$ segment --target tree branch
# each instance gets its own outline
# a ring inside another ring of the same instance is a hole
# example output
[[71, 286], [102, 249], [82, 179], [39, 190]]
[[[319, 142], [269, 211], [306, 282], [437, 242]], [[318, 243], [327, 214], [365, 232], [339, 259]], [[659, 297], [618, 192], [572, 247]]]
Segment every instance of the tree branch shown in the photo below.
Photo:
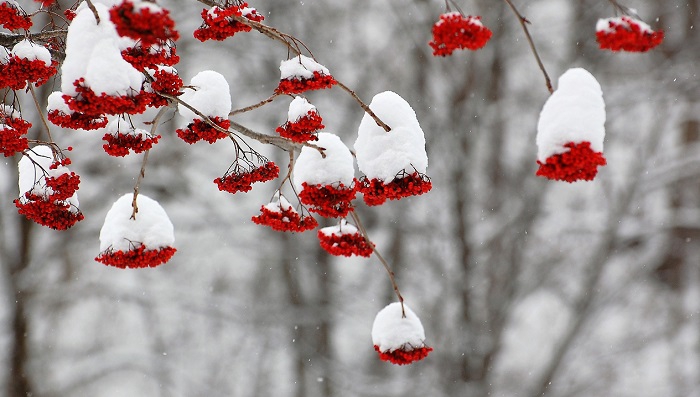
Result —
[[516, 9], [511, 0], [505, 0], [512, 10], [516, 15], [521, 25], [526, 37], [530, 47], [534, 55], [538, 65], [544, 76], [546, 86], [551, 95], [554, 91], [551, 82], [550, 78], [542, 62], [526, 24], [530, 22]]

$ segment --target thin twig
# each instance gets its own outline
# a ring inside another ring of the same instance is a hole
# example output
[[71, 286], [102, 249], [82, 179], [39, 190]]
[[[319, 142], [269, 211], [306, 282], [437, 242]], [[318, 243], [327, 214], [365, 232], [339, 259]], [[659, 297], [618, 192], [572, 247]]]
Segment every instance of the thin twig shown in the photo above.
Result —
[[527, 23], [531, 23], [516, 9], [511, 0], [505, 0], [512, 10], [516, 15], [523, 29], [528, 42], [537, 62], [538, 65], [544, 76], [546, 86], [550, 94], [554, 92], [550, 78], [539, 55], [532, 38], [527, 27]]
[[28, 85], [35, 105], [45, 128], [50, 142], [53, 143], [54, 141], [51, 135], [50, 129], [47, 121], [39, 103], [35, 90], [33, 83], [29, 82]]
[[92, 12], [93, 13], [97, 23], [99, 25], [101, 21], [100, 22], [100, 17], [96, 8], [92, 2], [91, 0], [86, 0], [88, 7]]
[[[135, 220], [138, 212], [137, 199], [138, 193], [139, 195], [140, 185], [142, 181], [145, 176], [145, 171], [150, 151], [150, 149], [145, 151], [140, 171], [136, 182], [133, 190], [134, 190], [132, 201], [132, 206], [133, 210], [130, 219]], [[151, 124], [151, 130], [150, 132], [151, 136], [155, 136], [161, 118], [165, 113], [168, 107], [162, 107], [154, 118]]]
[[374, 253], [380, 262], [384, 267], [389, 276], [393, 289], [398, 298], [401, 305], [402, 313], [402, 317], [405, 318], [404, 298], [401, 294], [397, 282], [396, 284], [395, 275], [391, 267], [386, 260], [377, 249], [370, 239], [366, 229], [364, 227], [359, 217], [355, 211], [351, 210], [350, 214], [364, 238], [367, 243], [372, 249]]
[[390, 132], [391, 128], [387, 125], [370, 109], [368, 105], [363, 102], [355, 92], [342, 83], [337, 80], [337, 85], [342, 89], [349, 93], [358, 103], [363, 110], [371, 117], [373, 118], [377, 125], [383, 128], [386, 132]]
[[[242, 24], [246, 25], [254, 29], [268, 37], [274, 40], [282, 43], [296, 56], [301, 55], [301, 52], [297, 45], [300, 44], [313, 56], [309, 48], [300, 40], [291, 35], [281, 32], [274, 28], [261, 23], [241, 16], [232, 16], [231, 18]], [[356, 100], [363, 110], [373, 118], [378, 125], [382, 127], [387, 133], [392, 129], [382, 121], [359, 97], [355, 92], [336, 79], [337, 85], [352, 96]], [[210, 0], [197, 0], [200, 2], [209, 6], [213, 6], [217, 4]]]
[[243, 113], [254, 110], [263, 106], [273, 101], [279, 96], [282, 94], [275, 92], [268, 98], [259, 102], [259, 103], [242, 108], [233, 110], [229, 113], [229, 117], [237, 114]]

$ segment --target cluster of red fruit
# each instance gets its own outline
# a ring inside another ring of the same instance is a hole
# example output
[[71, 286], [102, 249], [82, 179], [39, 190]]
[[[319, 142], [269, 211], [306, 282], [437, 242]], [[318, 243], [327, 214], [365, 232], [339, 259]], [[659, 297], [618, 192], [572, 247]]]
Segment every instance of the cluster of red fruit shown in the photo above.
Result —
[[252, 190], [252, 184], [256, 182], [266, 182], [274, 179], [278, 177], [280, 171], [278, 166], [274, 162], [268, 161], [264, 165], [251, 169], [242, 169], [242, 167], [235, 166], [232, 171], [228, 172], [223, 176], [214, 180], [220, 191], [225, 191], [234, 194], [238, 192], [247, 192]]
[[430, 352], [434, 349], [426, 346], [423, 347], [407, 349], [397, 349], [392, 351], [380, 352], [379, 346], [375, 345], [374, 348], [378, 353], [381, 360], [390, 362], [397, 365], [406, 365], [416, 361], [422, 360], [423, 358], [427, 357]]
[[[217, 129], [213, 126], [202, 120], [197, 118], [192, 121], [185, 129], [177, 129], [176, 132], [180, 138], [189, 144], [193, 144], [201, 140], [213, 143], [220, 139], [226, 138], [227, 134]], [[230, 120], [218, 117], [210, 118], [210, 120], [215, 124], [226, 131], [230, 126]]]
[[[57, 177], [45, 176], [42, 180], [45, 185], [38, 189], [43, 193], [35, 193], [33, 189], [28, 191], [19, 199], [13, 200], [20, 214], [37, 223], [58, 230], [66, 230], [84, 218], [83, 214], [67, 200], [73, 196], [78, 189], [80, 180], [79, 176], [72, 172], [66, 172]], [[61, 166], [71, 164], [68, 158], [60, 162], [54, 162], [49, 169], [56, 169]]]
[[318, 71], [313, 71], [313, 77], [309, 78], [304, 78], [296, 76], [280, 80], [279, 84], [275, 91], [276, 93], [291, 94], [297, 94], [313, 90], [327, 89], [337, 84], [337, 82], [332, 75], [324, 74]]
[[377, 179], [369, 179], [364, 177], [359, 180], [359, 191], [363, 194], [363, 198], [366, 204], [370, 206], [375, 206], [383, 204], [387, 200], [397, 200], [406, 197], [420, 195], [429, 192], [432, 188], [432, 183], [426, 175], [416, 172], [410, 174], [404, 172], [396, 176], [391, 182], [387, 183]]
[[108, 250], [100, 254], [95, 260], [106, 265], [122, 268], [139, 268], [156, 267], [170, 260], [177, 250], [172, 247], [167, 247], [151, 250], [147, 250], [145, 245], [139, 245], [139, 246], [127, 251], [112, 251]]
[[5, 157], [13, 156], [15, 153], [22, 152], [28, 148], [28, 141], [25, 136], [32, 124], [20, 118], [15, 118], [5, 115], [2, 118], [2, 124], [0, 124], [0, 152], [2, 152]]
[[222, 41], [234, 35], [238, 32], [248, 32], [252, 30], [251, 27], [237, 20], [236, 17], [245, 18], [252, 21], [259, 22], [264, 21], [264, 16], [260, 14], [254, 9], [248, 7], [247, 3], [243, 3], [239, 5], [234, 4], [222, 9], [216, 6], [209, 10], [203, 9], [201, 14], [203, 21], [202, 25], [194, 31], [194, 37], [203, 42], [207, 40], [213, 40]]
[[287, 121], [275, 130], [283, 137], [299, 143], [307, 142], [313, 140], [317, 140], [316, 133], [326, 127], [322, 123], [322, 118], [316, 110], [311, 110], [295, 121]]

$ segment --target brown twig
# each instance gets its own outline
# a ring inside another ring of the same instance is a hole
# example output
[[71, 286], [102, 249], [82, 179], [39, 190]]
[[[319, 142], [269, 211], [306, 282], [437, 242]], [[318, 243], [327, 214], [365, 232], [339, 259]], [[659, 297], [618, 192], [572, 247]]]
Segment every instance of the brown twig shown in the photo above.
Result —
[[[142, 181], [145, 176], [145, 171], [150, 151], [150, 149], [145, 151], [140, 171], [136, 182], [133, 190], [134, 190], [132, 201], [132, 206], [133, 210], [130, 219], [135, 220], [138, 212], [137, 199], [138, 193], [139, 195], [140, 185]], [[168, 107], [162, 107], [154, 118], [151, 124], [151, 130], [150, 132], [151, 136], [155, 136], [161, 118], [165, 113]]]
[[357, 101], [360, 106], [369, 116], [373, 118], [377, 125], [383, 128], [386, 132], [390, 132], [391, 128], [386, 124], [372, 111], [368, 105], [363, 102], [355, 92], [345, 85], [339, 81], [337, 81], [337, 85], [342, 89], [347, 92]]
[[[297, 44], [300, 44], [313, 56], [309, 48], [300, 40], [291, 35], [281, 32], [274, 28], [261, 23], [241, 16], [231, 16], [238, 22], [248, 26], [274, 40], [282, 43], [296, 56], [301, 55], [301, 51]], [[387, 133], [392, 129], [382, 121], [359, 97], [355, 92], [336, 79], [337, 85], [352, 96], [356, 100], [363, 110], [373, 118], [378, 125], [382, 127]], [[217, 4], [210, 0], [196, 0], [209, 6], [213, 6]]]
[[527, 27], [527, 24], [530, 23], [515, 7], [511, 0], [505, 0], [512, 10], [516, 15], [522, 27], [530, 47], [534, 55], [538, 65], [544, 76], [546, 86], [550, 94], [554, 92], [550, 78], [539, 55], [532, 38]]
[[34, 83], [28, 82], [29, 89], [31, 93], [33, 100], [47, 133], [50, 142], [53, 143], [54, 141], [51, 135], [50, 129], [47, 121], [39, 103], [33, 84]]
[[96, 20], [96, 23], [99, 25], [101, 21], [97, 10], [91, 0], [85, 0], [88, 6], [88, 7], [92, 12], [93, 13]]
[[229, 113], [229, 117], [237, 114], [243, 113], [254, 110], [274, 101], [277, 97], [281, 95], [280, 93], [274, 92], [270, 97], [259, 102], [253, 105], [248, 106], [243, 108], [233, 110]]
[[402, 317], [405, 318], [404, 298], [401, 294], [397, 283], [395, 279], [395, 275], [389, 264], [386, 260], [376, 248], [370, 239], [367, 231], [364, 227], [359, 217], [353, 209], [350, 213], [352, 218], [356, 224], [357, 228], [361, 233], [367, 243], [372, 249], [374, 253], [387, 272], [394, 291], [400, 302], [402, 311]]

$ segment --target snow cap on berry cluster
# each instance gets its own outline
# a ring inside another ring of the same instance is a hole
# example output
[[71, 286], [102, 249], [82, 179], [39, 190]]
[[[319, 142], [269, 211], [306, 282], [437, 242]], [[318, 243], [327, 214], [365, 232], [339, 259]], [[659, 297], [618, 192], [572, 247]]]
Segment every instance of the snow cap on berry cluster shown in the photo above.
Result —
[[158, 202], [142, 194], [137, 195], [138, 212], [135, 219], [131, 219], [133, 194], [129, 193], [124, 195], [116, 201], [106, 215], [104, 223], [100, 232], [100, 251], [104, 252], [109, 250], [126, 252], [136, 248], [140, 242], [148, 250], [153, 250], [171, 247], [174, 243], [174, 230], [173, 225], [165, 211]]
[[[53, 189], [46, 184], [46, 178], [57, 178], [64, 174], [69, 174], [70, 170], [65, 165], [57, 165], [52, 168], [54, 161], [53, 152], [50, 147], [43, 145], [39, 145], [25, 152], [25, 156], [21, 158], [18, 164], [19, 176], [18, 184], [19, 186], [19, 201], [23, 203], [26, 199], [25, 193], [29, 192], [34, 195], [46, 198], [54, 193]], [[76, 211], [79, 206], [77, 192], [64, 202], [70, 205], [72, 211]]]
[[[228, 119], [228, 115], [231, 109], [231, 98], [229, 86], [224, 76], [217, 72], [209, 70], [201, 71], [191, 79], [190, 85], [196, 89], [187, 89], [180, 97], [183, 101], [201, 112], [205, 115], [211, 118], [219, 117], [224, 119]], [[178, 109], [179, 114], [185, 119], [184, 124], [185, 126], [191, 123], [196, 119], [202, 119], [189, 109], [184, 106], [180, 105]]]
[[280, 68], [281, 75], [280, 79], [284, 80], [296, 78], [301, 79], [314, 79], [314, 72], [318, 72], [322, 75], [330, 75], [329, 70], [324, 66], [318, 63], [313, 59], [303, 55], [299, 55], [286, 61], [281, 61]]
[[354, 167], [352, 154], [338, 136], [326, 132], [318, 133], [318, 141], [314, 144], [324, 149], [325, 159], [317, 149], [306, 146], [303, 147], [299, 156], [295, 163], [293, 179], [296, 190], [300, 192], [303, 188], [302, 184], [305, 182], [309, 185], [331, 185], [339, 182], [345, 185], [346, 187], [351, 186], [354, 180]]
[[378, 347], [380, 352], [392, 352], [396, 350], [410, 350], [413, 348], [419, 348], [425, 346], [425, 334], [424, 329], [417, 315], [407, 306], [403, 305], [406, 317], [403, 317], [401, 303], [395, 302], [388, 305], [377, 314], [374, 321], [371, 332], [373, 344]]
[[368, 114], [364, 115], [358, 130], [358, 137], [354, 144], [359, 170], [371, 179], [379, 179], [389, 184], [401, 170], [411, 174], [417, 171], [422, 174], [426, 173], [428, 162], [427, 154], [425, 148], [425, 137], [414, 111], [408, 103], [396, 93], [389, 91], [385, 91], [374, 96], [369, 106], [378, 117], [392, 129], [388, 132], [378, 125]]
[[10, 56], [16, 56], [19, 58], [29, 60], [27, 61], [39, 60], [43, 61], [46, 66], [50, 66], [52, 62], [50, 53], [48, 49], [41, 45], [35, 44], [28, 40], [24, 39], [15, 45], [12, 49]]
[[308, 102], [304, 97], [300, 96], [296, 96], [289, 105], [287, 122], [295, 122], [309, 113], [317, 111], [315, 106]]
[[142, 74], [122, 58], [118, 44], [120, 40], [114, 25], [110, 20], [108, 10], [105, 5], [96, 3], [95, 7], [100, 17], [100, 23], [98, 24], [92, 11], [86, 6], [81, 5], [76, 16], [69, 26], [66, 38], [66, 57], [62, 65], [62, 72], [61, 91], [71, 96], [77, 95], [74, 82], [81, 78], [85, 78], [85, 85], [89, 87], [98, 95], [104, 92], [108, 95], [124, 95], [132, 90], [139, 91], [143, 80]]
[[536, 141], [538, 148], [538, 160], [543, 163], [551, 156], [569, 151], [565, 144], [570, 143], [590, 142], [590, 148], [595, 152], [603, 152], [603, 143], [605, 135], [605, 125], [606, 115], [601, 86], [592, 74], [582, 68], [573, 68], [566, 71], [559, 79], [558, 88], [547, 100], [541, 112], [538, 124]]

